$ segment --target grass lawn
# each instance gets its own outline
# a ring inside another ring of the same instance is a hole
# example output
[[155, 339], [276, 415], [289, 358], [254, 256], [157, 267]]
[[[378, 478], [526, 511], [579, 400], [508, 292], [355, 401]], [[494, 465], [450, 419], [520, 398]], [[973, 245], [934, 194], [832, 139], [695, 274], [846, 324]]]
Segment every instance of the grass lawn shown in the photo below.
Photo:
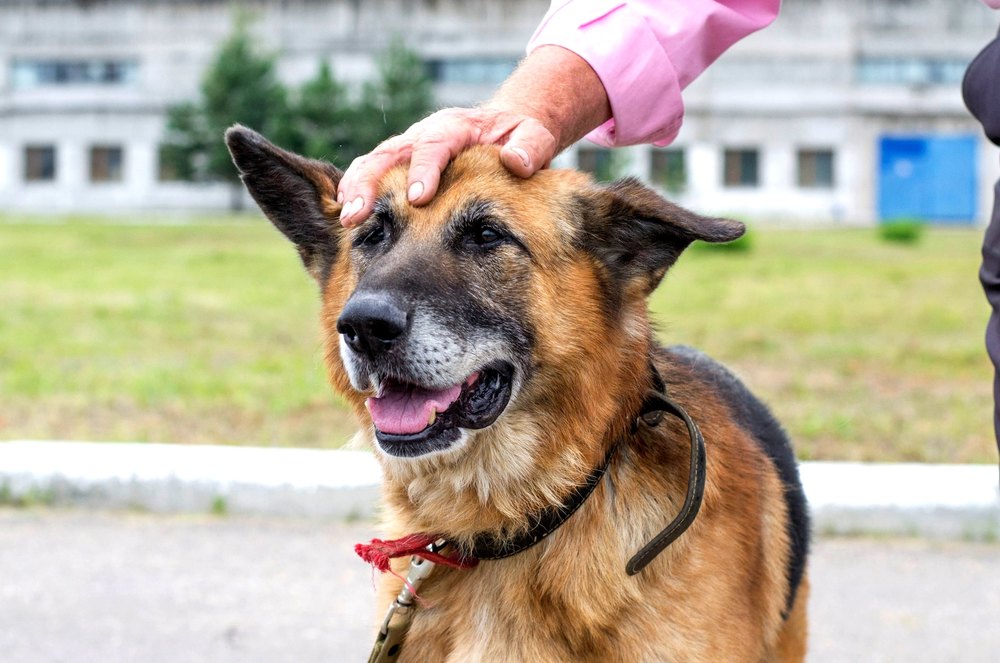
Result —
[[[73, 220], [42, 223], [0, 218], [0, 439], [44, 438], [314, 446], [340, 446], [354, 429], [354, 422], [325, 385], [317, 324], [318, 296], [291, 247], [263, 220], [247, 217], [155, 226]], [[696, 345], [727, 363], [767, 400], [790, 431], [802, 458], [959, 462], [996, 462], [991, 426], [991, 369], [981, 342], [987, 309], [977, 281], [979, 231], [934, 230], [915, 248], [879, 242], [873, 230], [762, 230], [748, 253], [693, 250], [684, 256], [652, 300], [664, 341]]]

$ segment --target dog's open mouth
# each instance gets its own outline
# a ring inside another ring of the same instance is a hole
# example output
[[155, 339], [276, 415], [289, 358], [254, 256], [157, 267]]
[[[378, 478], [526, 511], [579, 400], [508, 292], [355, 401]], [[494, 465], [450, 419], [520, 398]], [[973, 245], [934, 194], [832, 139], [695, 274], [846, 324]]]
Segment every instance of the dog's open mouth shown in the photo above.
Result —
[[395, 380], [387, 380], [381, 385], [380, 394], [369, 398], [366, 403], [374, 424], [376, 436], [382, 449], [393, 456], [412, 457], [447, 448], [459, 438], [461, 429], [480, 429], [491, 425], [505, 409], [511, 397], [513, 367], [505, 362], [485, 367], [471, 374], [461, 383], [442, 389], [433, 389]]

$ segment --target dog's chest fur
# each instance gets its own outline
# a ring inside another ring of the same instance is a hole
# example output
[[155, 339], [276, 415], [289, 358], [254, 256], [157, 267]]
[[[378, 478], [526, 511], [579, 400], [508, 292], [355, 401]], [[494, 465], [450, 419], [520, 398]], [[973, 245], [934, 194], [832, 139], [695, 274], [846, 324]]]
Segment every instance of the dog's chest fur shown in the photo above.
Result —
[[[643, 572], [631, 578], [624, 571], [625, 562], [673, 517], [680, 505], [686, 485], [687, 439], [682, 429], [667, 423], [635, 440], [615, 461], [593, 495], [571, 519], [541, 544], [509, 559], [483, 563], [469, 571], [437, 567], [420, 591], [423, 600], [399, 658], [402, 662], [439, 661], [554, 661], [633, 662], [650, 661], [768, 661], [778, 644], [786, 586], [787, 538], [783, 529], [781, 484], [773, 468], [760, 458], [746, 432], [724, 419], [710, 416], [712, 398], [697, 388], [686, 405], [700, 421], [710, 448], [705, 503], [697, 522]], [[391, 531], [401, 536], [417, 525], [406, 508], [392, 514]], [[386, 575], [380, 594], [382, 609], [401, 588], [398, 579]], [[406, 560], [398, 560], [394, 569], [405, 576]]]

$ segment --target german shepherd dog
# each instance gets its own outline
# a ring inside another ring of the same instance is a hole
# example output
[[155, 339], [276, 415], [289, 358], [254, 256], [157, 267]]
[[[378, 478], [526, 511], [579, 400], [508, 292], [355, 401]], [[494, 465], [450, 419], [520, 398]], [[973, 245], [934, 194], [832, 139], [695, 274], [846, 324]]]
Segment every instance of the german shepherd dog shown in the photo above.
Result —
[[[420, 602], [397, 660], [409, 662], [721, 662], [802, 661], [806, 653], [808, 524], [804, 497], [789, 440], [771, 414], [729, 371], [695, 350], [655, 343], [645, 300], [691, 241], [726, 242], [744, 234], [740, 222], [698, 216], [668, 202], [633, 179], [603, 185], [576, 171], [546, 169], [525, 180], [506, 172], [495, 148], [473, 147], [449, 164], [434, 201], [417, 209], [406, 202], [406, 171], [398, 167], [382, 180], [374, 214], [352, 230], [340, 227], [336, 189], [342, 173], [333, 166], [287, 152], [238, 125], [227, 132], [227, 142], [243, 181], [265, 214], [291, 240], [321, 291], [326, 364], [333, 387], [352, 406], [384, 472], [384, 505], [388, 534], [398, 537], [427, 532], [469, 552], [484, 535], [502, 546], [533, 528], [532, 515], [562, 507], [598, 468], [607, 468], [590, 494], [556, 530], [519, 553], [460, 570], [437, 564], [419, 592]], [[689, 486], [693, 435], [680, 418], [665, 418], [654, 426], [636, 420], [654, 383], [691, 417], [704, 436], [706, 474], [700, 515], [678, 539], [634, 576], [625, 572], [627, 561], [678, 514]], [[410, 559], [402, 557], [383, 575], [378, 597], [383, 610], [401, 590]]]

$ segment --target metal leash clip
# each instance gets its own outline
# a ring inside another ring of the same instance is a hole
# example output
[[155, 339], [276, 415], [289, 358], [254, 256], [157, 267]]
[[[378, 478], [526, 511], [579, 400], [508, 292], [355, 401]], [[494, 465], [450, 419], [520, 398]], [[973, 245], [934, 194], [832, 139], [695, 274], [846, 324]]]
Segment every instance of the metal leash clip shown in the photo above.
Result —
[[[415, 595], [423, 581], [428, 577], [436, 564], [415, 555], [411, 559], [406, 581], [397, 597], [390, 606], [376, 638], [368, 663], [383, 663], [395, 661], [398, 656], [416, 610]], [[427, 547], [430, 552], [436, 552], [445, 546], [445, 542], [441, 540]]]

